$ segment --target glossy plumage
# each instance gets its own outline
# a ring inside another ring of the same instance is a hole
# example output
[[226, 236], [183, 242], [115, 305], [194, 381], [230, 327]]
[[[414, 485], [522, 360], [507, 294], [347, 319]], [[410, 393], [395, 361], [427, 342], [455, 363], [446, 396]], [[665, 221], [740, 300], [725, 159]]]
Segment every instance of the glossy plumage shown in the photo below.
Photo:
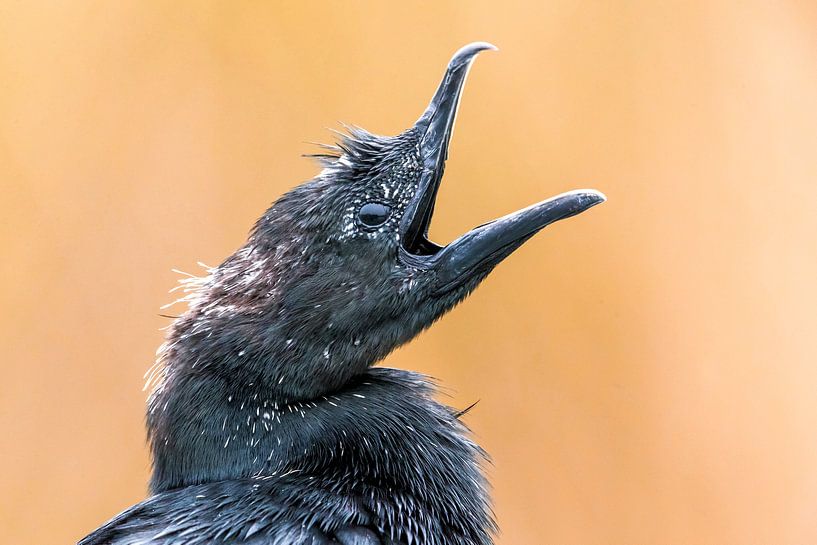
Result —
[[459, 420], [461, 413], [437, 402], [432, 382], [410, 371], [371, 367], [396, 347], [414, 337], [468, 295], [498, 263], [547, 224], [574, 215], [604, 200], [591, 189], [566, 193], [474, 229], [443, 248], [429, 240], [427, 235], [465, 75], [476, 54], [493, 46], [475, 42], [456, 53], [429, 107], [414, 126], [396, 137], [381, 137], [354, 128], [320, 157], [326, 168], [314, 179], [291, 190], [272, 205], [258, 221], [245, 244], [202, 278], [189, 277], [181, 283], [189, 309], [172, 324], [152, 375], [147, 424], [153, 458], [152, 497], [121, 514], [83, 540], [80, 545], [289, 545], [334, 543], [366, 545], [490, 545], [495, 529], [483, 467], [486, 457]]

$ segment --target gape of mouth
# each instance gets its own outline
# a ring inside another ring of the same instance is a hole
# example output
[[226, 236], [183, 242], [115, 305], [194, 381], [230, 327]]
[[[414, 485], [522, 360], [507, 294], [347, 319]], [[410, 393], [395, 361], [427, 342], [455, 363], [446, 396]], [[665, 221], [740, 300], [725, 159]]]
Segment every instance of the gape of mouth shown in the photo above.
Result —
[[421, 187], [418, 191], [422, 191], [422, 194], [416, 196], [408, 211], [412, 215], [407, 223], [408, 227], [402, 238], [402, 246], [405, 251], [412, 255], [420, 257], [432, 257], [444, 248], [428, 239], [428, 232], [434, 212], [437, 195], [442, 176], [442, 167], [440, 172], [432, 178], [430, 186], [425, 188]]
[[415, 267], [434, 267], [443, 289], [447, 289], [478, 271], [489, 269], [507, 256], [537, 232], [551, 223], [576, 215], [605, 200], [603, 193], [590, 189], [574, 190], [545, 200], [474, 228], [443, 247], [429, 240], [428, 231], [434, 211], [436, 199], [444, 171], [451, 137], [463, 87], [470, 65], [479, 52], [497, 48], [484, 42], [475, 42], [460, 49], [449, 62], [445, 75], [428, 107], [412, 129], [418, 137], [422, 173], [415, 194], [408, 204], [400, 224], [401, 255], [404, 261]]
[[422, 173], [418, 189], [403, 216], [401, 241], [403, 250], [414, 256], [433, 256], [444, 248], [428, 240], [428, 230], [434, 210], [437, 195], [444, 171], [449, 145], [464, 84], [471, 64], [479, 52], [486, 50], [496, 50], [496, 46], [483, 42], [475, 42], [464, 47], [456, 52], [449, 63], [443, 78], [430, 103], [412, 129], [420, 138], [419, 145]]

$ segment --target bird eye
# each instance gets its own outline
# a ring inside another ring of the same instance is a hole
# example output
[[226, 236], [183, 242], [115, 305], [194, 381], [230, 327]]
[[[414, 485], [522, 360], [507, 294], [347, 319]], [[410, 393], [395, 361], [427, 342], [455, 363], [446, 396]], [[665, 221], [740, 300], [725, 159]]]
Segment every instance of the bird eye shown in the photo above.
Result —
[[381, 225], [388, 219], [390, 212], [390, 207], [380, 203], [367, 203], [361, 207], [358, 213], [358, 218], [362, 225], [368, 228], [373, 228]]

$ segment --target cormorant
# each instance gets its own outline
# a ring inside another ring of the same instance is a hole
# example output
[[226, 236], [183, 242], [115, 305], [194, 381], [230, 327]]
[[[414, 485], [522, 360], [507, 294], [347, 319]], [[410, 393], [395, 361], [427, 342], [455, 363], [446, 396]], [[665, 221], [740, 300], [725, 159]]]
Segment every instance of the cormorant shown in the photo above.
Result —
[[455, 53], [430, 104], [414, 126], [395, 137], [382, 137], [354, 128], [318, 156], [326, 167], [317, 177], [282, 196], [259, 218], [245, 244], [205, 277], [185, 280], [187, 311], [174, 322], [160, 351], [148, 405], [147, 428], [153, 457], [152, 496], [122, 513], [81, 541], [80, 545], [348, 544], [488, 545], [495, 530], [482, 464], [485, 453], [471, 440], [458, 412], [434, 400], [435, 387], [426, 377], [408, 371], [372, 366], [465, 298], [502, 260], [547, 224], [578, 214], [606, 199], [596, 190], [579, 190], [562, 194], [473, 229], [446, 246], [436, 245], [427, 236], [461, 93], [470, 64], [480, 51], [496, 48], [486, 43], [471, 43]]

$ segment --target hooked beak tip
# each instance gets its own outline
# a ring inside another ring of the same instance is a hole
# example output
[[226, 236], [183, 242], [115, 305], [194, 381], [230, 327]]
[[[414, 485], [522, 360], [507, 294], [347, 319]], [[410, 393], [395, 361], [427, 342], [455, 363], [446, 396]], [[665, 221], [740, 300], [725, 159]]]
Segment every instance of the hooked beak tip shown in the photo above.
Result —
[[480, 52], [488, 50], [493, 51], [498, 51], [499, 49], [494, 45], [487, 42], [473, 42], [462, 47], [454, 54], [449, 63], [449, 67], [452, 68], [471, 62]]
[[487, 50], [496, 51], [500, 49], [496, 46], [488, 42], [481, 41], [477, 41], [468, 44], [459, 49], [455, 55], [456, 56], [463, 53], [476, 53]]

